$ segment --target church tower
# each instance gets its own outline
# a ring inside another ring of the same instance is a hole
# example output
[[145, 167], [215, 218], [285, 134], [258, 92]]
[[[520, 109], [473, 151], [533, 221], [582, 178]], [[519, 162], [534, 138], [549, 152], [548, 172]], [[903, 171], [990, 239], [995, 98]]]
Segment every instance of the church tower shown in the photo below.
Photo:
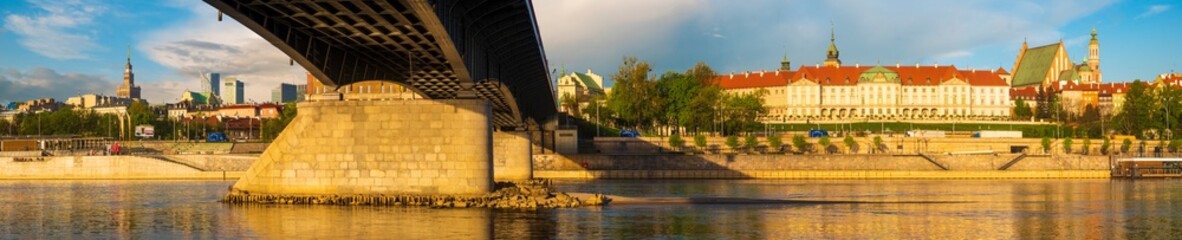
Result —
[[790, 71], [791, 69], [790, 62], [786, 54], [785, 54], [780, 63], [781, 63], [780, 70], [783, 71]]
[[1097, 36], [1097, 32], [1094, 26], [1091, 33], [1091, 39], [1089, 45], [1089, 52], [1087, 61], [1087, 65], [1092, 69], [1093, 73], [1093, 78], [1094, 82], [1098, 83], [1102, 81], [1101, 76], [1099, 54], [1099, 45]]
[[824, 67], [838, 67], [842, 64], [839, 58], [839, 52], [835, 44], [835, 35], [834, 30], [831, 26], [831, 39], [830, 44], [827, 51], [827, 58], [824, 63]]
[[140, 98], [140, 87], [134, 85], [134, 74], [132, 71], [132, 65], [130, 62], [130, 46], [127, 53], [127, 61], [125, 65], [125, 69], [123, 83], [118, 87], [117, 92], [117, 96], [121, 98], [138, 99]]

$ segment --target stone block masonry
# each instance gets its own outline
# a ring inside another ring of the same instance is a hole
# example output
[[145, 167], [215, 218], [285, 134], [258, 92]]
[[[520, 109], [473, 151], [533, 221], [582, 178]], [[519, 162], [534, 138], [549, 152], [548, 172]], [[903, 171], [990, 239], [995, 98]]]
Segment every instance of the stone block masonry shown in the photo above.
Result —
[[303, 102], [298, 104], [300, 113], [267, 149], [234, 186], [231, 193], [290, 195], [372, 194], [478, 196], [493, 190], [492, 159], [491, 107], [485, 100], [460, 100], [327, 101]]
[[493, 156], [494, 179], [500, 181], [519, 181], [532, 179], [532, 156], [530, 139], [527, 132], [523, 131], [497, 131], [493, 133]]

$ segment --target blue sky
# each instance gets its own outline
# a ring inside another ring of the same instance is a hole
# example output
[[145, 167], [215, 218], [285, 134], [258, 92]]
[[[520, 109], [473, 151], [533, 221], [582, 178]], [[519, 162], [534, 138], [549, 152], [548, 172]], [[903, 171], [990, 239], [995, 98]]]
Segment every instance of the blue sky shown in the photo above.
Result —
[[[1101, 65], [1106, 83], [1152, 78], [1157, 74], [1182, 69], [1182, 44], [1177, 43], [1182, 36], [1176, 25], [1182, 22], [1178, 1], [974, 1], [905, 0], [901, 1], [649, 0], [534, 0], [550, 67], [582, 72], [590, 69], [610, 79], [624, 56], [635, 56], [654, 64], [656, 72], [683, 70], [703, 60], [722, 73], [776, 69], [785, 54], [794, 66], [819, 64], [824, 58], [831, 24], [835, 27], [841, 58], [847, 64], [953, 64], [962, 68], [1011, 69], [1023, 38], [1033, 47], [1063, 40], [1073, 61], [1084, 57], [1090, 28], [1097, 27], [1101, 44]], [[80, 92], [112, 95], [120, 80], [128, 46], [143, 95], [154, 103], [175, 101], [183, 89], [200, 90], [198, 74], [212, 72], [241, 77], [247, 84], [247, 98], [257, 101], [269, 100], [270, 90], [282, 82], [303, 82], [303, 68], [289, 65], [286, 56], [227, 16], [223, 22], [216, 21], [216, 10], [198, 0], [128, 1], [70, 0], [0, 0], [0, 102], [25, 100], [40, 97], [65, 98]]]

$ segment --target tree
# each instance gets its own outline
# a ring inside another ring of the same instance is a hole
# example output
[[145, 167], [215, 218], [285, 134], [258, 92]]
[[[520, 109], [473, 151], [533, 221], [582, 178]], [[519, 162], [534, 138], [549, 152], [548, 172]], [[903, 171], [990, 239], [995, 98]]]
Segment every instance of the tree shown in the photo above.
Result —
[[673, 150], [678, 151], [679, 151], [684, 143], [684, 141], [679, 135], [675, 134], [672, 134], [668, 139], [668, 143]]
[[858, 150], [858, 145], [855, 139], [851, 136], [850, 135], [846, 135], [843, 140], [843, 142], [847, 147], [851, 153], [856, 153]]
[[732, 133], [750, 131], [756, 129], [762, 124], [758, 121], [760, 116], [766, 115], [767, 111], [762, 102], [762, 96], [768, 94], [767, 89], [761, 89], [751, 93], [742, 93], [726, 94], [722, 103], [721, 114], [725, 128], [723, 133]]
[[794, 135], [792, 138], [792, 143], [793, 147], [797, 149], [800, 153], [804, 153], [808, 152], [808, 148], [809, 144], [806, 139], [803, 135]]
[[876, 151], [882, 150], [884, 147], [883, 141], [881, 137], [882, 136], [876, 136], [873, 138], [873, 142], [874, 148]]
[[1052, 139], [1051, 141], [1050, 137], [1043, 137], [1042, 141], [1041, 139], [1041, 144], [1044, 151], [1044, 153], [1049, 153], [1049, 152], [1051, 149]]
[[1064, 152], [1069, 154], [1072, 153], [1072, 146], [1073, 142], [1072, 138], [1067, 138], [1062, 141], [1062, 145]]
[[657, 93], [655, 83], [649, 79], [650, 66], [648, 62], [638, 60], [634, 57], [626, 57], [616, 73], [611, 76], [615, 82], [607, 102], [608, 107], [616, 114], [616, 119], [621, 125], [638, 129], [650, 127], [659, 111], [653, 111], [660, 108], [653, 93]]
[[1144, 131], [1153, 127], [1151, 121], [1144, 121], [1144, 119], [1153, 119], [1151, 113], [1153, 102], [1146, 89], [1146, 85], [1139, 80], [1135, 80], [1130, 86], [1128, 91], [1125, 96], [1125, 101], [1117, 117], [1122, 128], [1126, 134], [1137, 136], [1139, 138], [1144, 138]]
[[700, 149], [705, 149], [707, 146], [707, 140], [705, 136], [703, 135], [698, 135], [694, 136], [694, 142], [696, 146]]
[[1121, 144], [1121, 149], [1120, 149], [1122, 153], [1128, 153], [1130, 149], [1132, 144], [1133, 144], [1132, 140], [1126, 138], [1126, 139], [1123, 140]]
[[754, 149], [758, 146], [758, 142], [756, 136], [752, 135], [748, 135], [744, 137], [745, 148], [749, 151], [750, 151]]
[[827, 153], [831, 153], [830, 149], [829, 148], [831, 144], [830, 140], [828, 136], [823, 136], [818, 140], [818, 144], [821, 145], [823, 150]]
[[1014, 110], [1014, 115], [1017, 119], [1028, 120], [1032, 117], [1034, 113], [1032, 111], [1029, 105], [1022, 99], [1017, 99], [1014, 103], [1015, 105]]
[[776, 134], [773, 134], [766, 137], [766, 138], [769, 148], [776, 152], [780, 152], [783, 145], [783, 143], [780, 135]]
[[732, 151], [733, 152], [737, 152], [737, 149], [740, 145], [739, 141], [737, 137], [738, 136], [730, 135], [732, 136], [727, 136], [726, 139], [725, 143]]
[[1175, 153], [1179, 150], [1178, 149], [1182, 148], [1182, 139], [1174, 138], [1176, 139], [1171, 139], [1169, 142], [1168, 149], [1171, 153]]
[[1085, 155], [1088, 155], [1090, 152], [1091, 138], [1084, 138], [1082, 144], [1082, 148], [1081, 153]]
[[263, 122], [262, 129], [262, 137], [266, 140], [272, 140], [278, 137], [281, 132], [290, 124], [298, 114], [298, 110], [295, 103], [286, 103], [279, 117], [275, 119], [273, 119]]
[[1104, 155], [1110, 154], [1109, 153], [1109, 149], [1110, 151], [1111, 144], [1110, 140], [1106, 137], [1105, 137], [1102, 142], [1100, 149], [1100, 153]]
[[577, 99], [569, 93], [565, 93], [560, 97], [560, 101], [562, 106], [567, 112], [571, 116], [577, 117], [581, 117], [580, 113], [579, 115], [578, 103]]

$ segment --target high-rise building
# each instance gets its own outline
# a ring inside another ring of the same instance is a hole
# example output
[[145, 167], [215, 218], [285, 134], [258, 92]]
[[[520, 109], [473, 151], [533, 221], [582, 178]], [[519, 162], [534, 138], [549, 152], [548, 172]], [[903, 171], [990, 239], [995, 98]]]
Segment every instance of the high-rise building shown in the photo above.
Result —
[[224, 104], [241, 104], [245, 102], [244, 97], [244, 83], [235, 77], [227, 77], [222, 85], [222, 90], [226, 90], [221, 94], [222, 102]]
[[121, 98], [139, 99], [141, 90], [139, 86], [135, 86], [134, 81], [134, 74], [132, 71], [132, 66], [130, 62], [130, 48], [128, 48], [127, 59], [126, 63], [125, 68], [124, 78], [122, 84], [118, 87], [117, 92], [117, 96]]
[[209, 81], [210, 87], [209, 91], [214, 95], [220, 96], [220, 82], [221, 78], [220, 77], [220, 73], [211, 73], [210, 76]]
[[302, 94], [301, 89], [306, 89], [306, 85], [296, 85], [287, 83], [283, 83], [277, 87], [272, 90], [272, 102], [279, 103], [284, 103], [302, 100]]

